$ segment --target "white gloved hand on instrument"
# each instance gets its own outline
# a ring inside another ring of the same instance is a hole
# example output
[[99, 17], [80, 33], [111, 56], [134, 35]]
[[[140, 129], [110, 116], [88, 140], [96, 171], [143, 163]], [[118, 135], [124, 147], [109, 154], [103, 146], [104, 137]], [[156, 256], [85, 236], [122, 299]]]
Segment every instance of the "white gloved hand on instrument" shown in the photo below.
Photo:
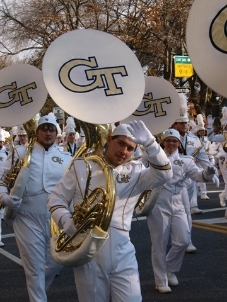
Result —
[[5, 194], [1, 197], [1, 201], [2, 205], [7, 206], [14, 210], [16, 210], [20, 207], [22, 200], [22, 199], [16, 196], [12, 195]]
[[135, 122], [130, 122], [128, 129], [130, 132], [134, 137], [135, 138], [131, 138], [130, 136], [130, 140], [137, 144], [142, 145], [145, 147], [147, 147], [151, 143], [155, 141], [155, 139], [154, 137], [146, 126], [142, 121], [133, 121]]
[[65, 214], [61, 217], [60, 222], [63, 228], [65, 233], [69, 236], [71, 236], [75, 234], [77, 230], [74, 223], [72, 216], [70, 213], [67, 213]]

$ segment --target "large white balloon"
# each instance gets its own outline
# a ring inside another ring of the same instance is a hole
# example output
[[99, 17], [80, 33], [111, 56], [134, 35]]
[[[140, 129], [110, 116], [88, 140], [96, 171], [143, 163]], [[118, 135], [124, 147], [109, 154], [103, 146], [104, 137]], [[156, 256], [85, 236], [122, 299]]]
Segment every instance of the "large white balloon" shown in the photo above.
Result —
[[227, 17], [227, 4], [226, 0], [195, 0], [191, 8], [187, 22], [186, 33], [186, 37], [187, 49], [194, 68], [199, 76], [204, 82], [208, 86], [213, 90], [222, 96], [227, 97], [227, 87], [226, 83], [227, 73], [227, 29], [226, 25]]
[[122, 121], [122, 123], [128, 123], [135, 120], [142, 120], [153, 134], [158, 134], [162, 132], [171, 126], [179, 116], [180, 102], [178, 94], [176, 90], [172, 84], [166, 80], [156, 77], [150, 76], [145, 78], [145, 92], [142, 100], [139, 106], [135, 112], [127, 118]]
[[9, 127], [19, 125], [24, 123], [33, 118], [40, 110], [43, 106], [46, 100], [48, 93], [45, 86], [41, 70], [31, 65], [27, 64], [14, 64], [0, 70], [0, 126]]
[[56, 103], [65, 111], [69, 114], [83, 121], [98, 124], [112, 123], [127, 117], [137, 108], [143, 95], [145, 86], [143, 70], [137, 58], [127, 45], [114, 36], [107, 33], [96, 30], [88, 29], [82, 29], [73, 31], [63, 34], [51, 43], [45, 54], [42, 68], [45, 82], [48, 92]]

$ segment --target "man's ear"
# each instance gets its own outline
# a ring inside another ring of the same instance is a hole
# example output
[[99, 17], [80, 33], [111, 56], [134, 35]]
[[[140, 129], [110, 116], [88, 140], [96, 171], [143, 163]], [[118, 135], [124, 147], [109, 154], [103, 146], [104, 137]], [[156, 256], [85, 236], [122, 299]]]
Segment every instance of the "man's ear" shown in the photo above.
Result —
[[112, 137], [109, 135], [107, 138], [107, 142], [108, 144], [112, 141]]

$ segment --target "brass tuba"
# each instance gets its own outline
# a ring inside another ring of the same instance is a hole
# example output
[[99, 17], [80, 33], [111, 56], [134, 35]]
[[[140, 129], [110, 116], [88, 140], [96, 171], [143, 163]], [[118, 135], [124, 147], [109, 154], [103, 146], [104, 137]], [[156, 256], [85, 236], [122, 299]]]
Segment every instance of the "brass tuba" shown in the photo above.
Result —
[[[84, 130], [86, 141], [80, 148], [75, 155], [70, 165], [71, 167], [77, 158], [82, 157], [86, 165], [88, 173], [86, 186], [83, 203], [79, 204], [75, 204], [72, 214], [72, 218], [78, 231], [72, 236], [67, 236], [64, 231], [59, 229], [53, 219], [51, 219], [51, 254], [55, 261], [64, 266], [77, 266], [86, 263], [94, 257], [100, 250], [108, 237], [107, 229], [108, 229], [111, 219], [115, 203], [115, 180], [112, 168], [103, 155], [102, 155], [107, 136], [111, 133], [111, 127], [109, 124], [105, 125], [96, 125], [80, 122], [80, 125]], [[99, 186], [90, 192], [89, 191], [92, 170], [90, 162], [92, 161], [99, 164], [103, 171], [106, 182], [106, 188]]]
[[[32, 150], [36, 139], [35, 130], [36, 130], [39, 116], [39, 114], [32, 119], [25, 123], [24, 126], [28, 135], [29, 141], [26, 146], [25, 155], [23, 159], [17, 158], [15, 162], [15, 157], [16, 149], [11, 142], [12, 154], [12, 162], [11, 169], [3, 175], [1, 181], [5, 184], [10, 195], [15, 195], [21, 199], [30, 174], [29, 165], [30, 163]], [[4, 212], [4, 219], [12, 219], [16, 216], [16, 211], [6, 206]]]

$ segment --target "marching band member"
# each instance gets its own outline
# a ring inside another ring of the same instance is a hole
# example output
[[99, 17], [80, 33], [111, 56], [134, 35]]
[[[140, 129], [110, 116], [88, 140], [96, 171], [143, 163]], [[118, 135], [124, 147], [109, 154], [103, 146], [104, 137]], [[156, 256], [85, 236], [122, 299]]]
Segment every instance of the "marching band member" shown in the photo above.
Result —
[[79, 137], [79, 133], [75, 131], [75, 127], [76, 127], [73, 117], [68, 117], [66, 121], [66, 125], [64, 130], [66, 137], [66, 143], [59, 144], [61, 145], [59, 146], [63, 146], [65, 151], [67, 151], [73, 156], [74, 156], [77, 149], [76, 141]]
[[[57, 133], [56, 124], [56, 119], [51, 116], [47, 115], [40, 118], [36, 132], [37, 139], [32, 150], [30, 166], [29, 165], [30, 175], [21, 201], [17, 196], [9, 195], [4, 180], [4, 173], [10, 170], [12, 163], [12, 154], [10, 154], [0, 171], [0, 205], [9, 207], [17, 211], [16, 217], [13, 221], [13, 226], [17, 243], [26, 277], [27, 288], [29, 296], [30, 302], [43, 302], [47, 301], [46, 292], [56, 275], [62, 267], [53, 261], [50, 254], [50, 215], [46, 205], [49, 194], [53, 187], [62, 176], [71, 159], [70, 153], [62, 152], [56, 148], [55, 141]], [[17, 147], [18, 152], [15, 152], [15, 161], [21, 150], [21, 159], [25, 153], [25, 149], [23, 145]]]
[[[173, 177], [163, 185], [157, 199], [157, 201], [153, 209], [147, 218], [148, 227], [149, 227], [152, 245], [152, 263], [155, 279], [156, 289], [162, 293], [166, 293], [171, 292], [171, 288], [167, 285], [178, 286], [178, 280], [174, 273], [179, 271], [182, 263], [185, 251], [190, 242], [190, 230], [184, 206], [182, 202], [182, 189], [188, 182], [188, 178], [192, 179], [195, 181], [210, 181], [215, 173], [215, 168], [208, 166], [206, 170], [202, 170], [197, 167], [194, 161], [194, 158], [190, 156], [181, 156], [178, 151], [178, 147], [181, 145], [179, 132], [174, 129], [167, 129], [164, 134], [164, 138], [163, 142], [164, 150], [168, 157], [171, 163], [173, 171]], [[171, 236], [171, 248], [166, 256], [166, 251], [170, 234]], [[154, 191], [159, 189], [157, 187]]]
[[[211, 146], [211, 142], [208, 139], [206, 135], [205, 123], [204, 122], [202, 114], [198, 114], [196, 120], [197, 118], [197, 124], [196, 124], [192, 121], [190, 121], [190, 125], [192, 126], [192, 129], [189, 131], [193, 134], [197, 136], [200, 140], [202, 147], [207, 154], [209, 158], [211, 163], [214, 165], [214, 156], [206, 152], [210, 151], [209, 150]], [[205, 200], [210, 198], [207, 195], [207, 191], [206, 184], [204, 181], [203, 183], [199, 182], [197, 184], [200, 194], [200, 199], [204, 199]], [[198, 161], [197, 166], [201, 168], [203, 168], [202, 167]]]
[[[202, 148], [201, 143], [198, 137], [192, 134], [188, 131], [189, 127], [188, 123], [189, 121], [188, 116], [187, 99], [184, 94], [179, 94], [180, 100], [180, 118], [176, 120], [174, 124], [173, 123], [173, 128], [179, 131], [180, 135], [180, 139], [183, 149], [184, 155], [189, 155], [194, 157], [201, 165], [205, 169], [209, 166], [212, 166], [206, 153]], [[198, 208], [197, 195], [196, 183], [192, 179], [188, 186], [187, 191], [185, 187], [185, 192], [183, 192], [183, 197], [184, 195], [183, 201], [188, 217], [189, 226], [191, 227], [192, 224], [191, 219], [191, 214], [200, 214], [203, 212]], [[191, 243], [186, 251], [189, 252], [194, 252], [197, 248]], [[219, 185], [217, 178], [213, 178], [217, 185]]]
[[[0, 167], [2, 166], [7, 158], [8, 153], [4, 145], [5, 138], [4, 134], [4, 130], [0, 127]], [[1, 240], [2, 228], [1, 224], [2, 226], [2, 222], [4, 211], [3, 207], [1, 210], [0, 208], [0, 247], [2, 247], [5, 245]]]
[[19, 125], [21, 126], [17, 126], [17, 135], [19, 139], [19, 145], [26, 145], [27, 141], [28, 137], [27, 139], [27, 134], [26, 130], [25, 130], [23, 125]]
[[[110, 301], [129, 302], [137, 302], [142, 301], [139, 278], [138, 267], [135, 255], [135, 250], [130, 240], [129, 235], [133, 211], [139, 195], [145, 190], [154, 188], [163, 184], [172, 177], [172, 172], [167, 157], [143, 122], [138, 122], [134, 121], [130, 125], [122, 124], [117, 126], [107, 140], [107, 149], [104, 155], [107, 160], [112, 167], [116, 180], [116, 198], [115, 205], [108, 232], [109, 236], [100, 252], [88, 263], [74, 268], [75, 281], [80, 302], [94, 301], [105, 302]], [[64, 229], [67, 235], [75, 234], [76, 230], [73, 220], [69, 211], [69, 203], [73, 199], [74, 203], [79, 204], [83, 199], [84, 191], [87, 179], [86, 165], [83, 160], [75, 160], [73, 165], [66, 173], [51, 193], [48, 204], [52, 217], [61, 229]], [[140, 144], [144, 146], [150, 164], [148, 169], [145, 168], [140, 161], [136, 161], [130, 160], [136, 148], [136, 144]], [[104, 184], [104, 175], [100, 166], [93, 162], [92, 165], [92, 176], [90, 185], [90, 189], [94, 188], [100, 185]]]

